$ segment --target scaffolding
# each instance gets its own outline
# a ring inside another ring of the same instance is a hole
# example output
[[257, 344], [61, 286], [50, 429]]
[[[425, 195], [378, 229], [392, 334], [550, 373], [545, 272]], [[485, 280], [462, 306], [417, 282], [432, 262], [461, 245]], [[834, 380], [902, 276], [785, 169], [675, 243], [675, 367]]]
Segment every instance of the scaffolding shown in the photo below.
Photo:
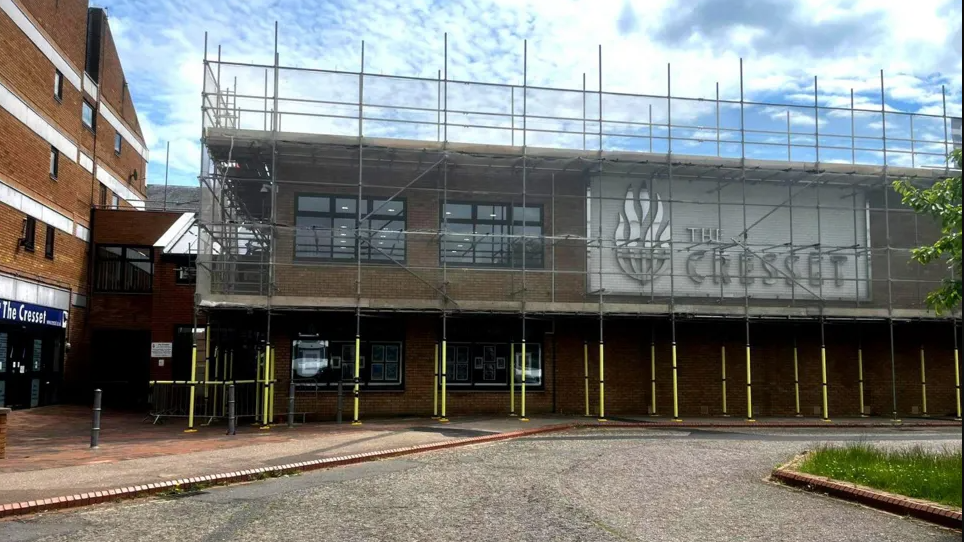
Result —
[[[751, 101], [744, 95], [742, 59], [739, 68], [739, 99], [703, 98], [674, 96], [671, 65], [667, 65], [666, 95], [639, 95], [604, 91], [601, 46], [596, 89], [564, 89], [528, 85], [528, 45], [523, 44], [521, 85], [450, 80], [446, 35], [442, 67], [435, 78], [367, 74], [362, 42], [357, 72], [281, 66], [276, 25], [272, 65], [240, 63], [205, 56], [203, 65], [201, 198], [197, 301], [201, 310], [238, 309], [265, 311], [267, 318], [264, 351], [270, 353], [272, 311], [322, 310], [355, 312], [354, 422], [358, 422], [360, 328], [363, 314], [384, 311], [439, 314], [441, 322], [441, 419], [445, 418], [447, 321], [453, 313], [518, 315], [523, 360], [528, 319], [572, 315], [598, 318], [600, 419], [604, 419], [604, 321], [620, 317], [664, 317], [670, 322], [675, 389], [676, 318], [742, 321], [746, 334], [747, 418], [753, 419], [750, 322], [756, 318], [820, 323], [861, 321], [900, 321], [939, 318], [924, 305], [924, 296], [954, 271], [935, 265], [908, 265], [911, 249], [939, 232], [893, 199], [890, 183], [899, 177], [925, 186], [957, 172], [945, 160], [953, 146], [945, 90], [942, 115], [888, 111], [884, 73], [880, 73], [879, 108], [857, 108], [852, 89], [848, 106], [822, 104], [815, 76], [812, 105]], [[519, 416], [525, 419], [525, 362]], [[823, 417], [828, 420], [825, 356]]]

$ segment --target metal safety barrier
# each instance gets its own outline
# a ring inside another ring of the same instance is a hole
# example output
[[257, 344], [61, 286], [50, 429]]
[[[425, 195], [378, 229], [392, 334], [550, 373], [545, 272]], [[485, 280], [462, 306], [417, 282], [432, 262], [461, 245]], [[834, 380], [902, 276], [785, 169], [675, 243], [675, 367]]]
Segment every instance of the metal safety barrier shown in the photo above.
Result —
[[[259, 408], [260, 400], [259, 393], [266, 383], [253, 380], [229, 380], [225, 381], [150, 381], [150, 410], [148, 416], [154, 425], [168, 418], [188, 418], [192, 416], [197, 419], [205, 420], [202, 425], [210, 425], [214, 420], [227, 419], [229, 403], [228, 387], [234, 385], [234, 403], [235, 415], [237, 419], [249, 418], [260, 421], [261, 415]], [[191, 408], [191, 392], [193, 388], [194, 392], [193, 414]]]

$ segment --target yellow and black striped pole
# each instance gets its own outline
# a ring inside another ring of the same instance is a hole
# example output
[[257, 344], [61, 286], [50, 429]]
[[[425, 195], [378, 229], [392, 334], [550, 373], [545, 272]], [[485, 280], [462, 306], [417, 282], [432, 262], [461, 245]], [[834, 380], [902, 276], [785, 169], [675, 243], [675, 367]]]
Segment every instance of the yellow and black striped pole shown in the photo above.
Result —
[[441, 423], [446, 423], [449, 421], [447, 417], [447, 341], [443, 335], [440, 364], [441, 372], [441, 411], [439, 421]]
[[529, 421], [526, 415], [526, 367], [527, 363], [526, 352], [526, 341], [524, 336], [521, 343], [521, 358], [522, 356], [521, 365], [521, 384], [520, 407], [520, 421], [526, 422]]
[[509, 417], [516, 417], [515, 406], [515, 373], [516, 369], [515, 344], [513, 341], [510, 345], [510, 369], [509, 373], [510, 403], [510, 410]]
[[827, 370], [826, 351], [825, 336], [824, 321], [822, 317], [820, 322], [821, 332], [821, 363], [822, 385], [822, 418], [824, 422], [831, 422], [829, 417], [828, 398], [828, 385]]
[[264, 355], [264, 366], [262, 370], [261, 401], [261, 415], [262, 429], [268, 429], [270, 426], [269, 411], [269, 394], [268, 392], [271, 356], [271, 347], [270, 343], [266, 343]]
[[800, 394], [799, 365], [798, 349], [796, 333], [796, 329], [794, 326], [793, 337], [793, 356], [794, 378], [795, 404], [795, 417], [802, 417], [801, 409]]
[[607, 421], [605, 417], [605, 383], [604, 342], [600, 338], [599, 347], [599, 412], [598, 421], [602, 422]]
[[746, 374], [747, 394], [746, 392], [747, 406], [747, 422], [755, 422], [753, 415], [752, 392], [751, 350], [749, 328], [749, 319], [745, 318], [745, 337], [746, 341], [745, 348]]
[[672, 374], [673, 409], [673, 421], [678, 422], [682, 421], [679, 415], [678, 386], [678, 371], [677, 348], [675, 320], [675, 311], [671, 315], [671, 352]]
[[591, 416], [590, 407], [590, 394], [589, 371], [589, 365], [588, 342], [584, 340], [584, 346], [583, 350], [584, 356], [584, 382], [585, 414], [586, 418]]
[[862, 347], [862, 338], [858, 333], [858, 373], [859, 399], [860, 417], [868, 417], [866, 410], [865, 401], [864, 378]]
[[722, 374], [721, 378], [722, 390], [722, 414], [724, 417], [728, 417], [727, 398], [727, 384], [726, 361], [726, 349], [725, 345], [721, 345], [721, 360]]
[[923, 343], [920, 348], [920, 360], [921, 380], [922, 402], [922, 417], [929, 417], [927, 406], [927, 395], [926, 378], [925, 355]]
[[271, 349], [270, 366], [270, 371], [268, 374], [268, 398], [269, 396], [268, 405], [268, 418], [269, 422], [274, 421], [275, 395], [276, 352], [276, 350], [273, 346]]
[[954, 336], [954, 358], [955, 380], [956, 402], [956, 417], [957, 421], [961, 421], [962, 417], [962, 413], [960, 387], [959, 348], [958, 342], [957, 327], [956, 321], [952, 321]]
[[439, 346], [436, 342], [434, 346], [434, 355], [433, 378], [433, 410], [432, 419], [439, 419], [438, 407], [439, 367]]
[[651, 403], [650, 416], [658, 416], [657, 406], [656, 387], [657, 389], [656, 378], [656, 357], [655, 334], [654, 324], [651, 324], [651, 343], [650, 347], [651, 383]]
[[[191, 382], [189, 390], [188, 421], [188, 427], [184, 432], [196, 432], [197, 430], [194, 425], [196, 385], [197, 361], [197, 349], [196, 338], [192, 347], [191, 376]], [[193, 329], [191, 333], [195, 333]]]
[[356, 334], [354, 351], [353, 384], [353, 418], [352, 425], [356, 426], [362, 424], [359, 418], [360, 398], [360, 336]]

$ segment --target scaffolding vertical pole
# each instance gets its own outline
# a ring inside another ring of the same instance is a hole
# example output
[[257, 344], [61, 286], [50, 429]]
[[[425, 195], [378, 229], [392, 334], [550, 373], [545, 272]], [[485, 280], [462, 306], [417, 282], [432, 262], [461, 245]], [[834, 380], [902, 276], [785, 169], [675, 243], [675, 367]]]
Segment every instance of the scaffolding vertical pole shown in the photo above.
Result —
[[197, 305], [195, 302], [195, 307], [193, 313], [193, 322], [191, 331], [192, 337], [191, 380], [189, 390], [188, 419], [188, 427], [184, 432], [191, 433], [198, 431], [194, 425], [195, 409], [196, 385], [197, 363], [197, 353], [198, 349], [196, 328], [197, 330]]
[[791, 121], [789, 108], [786, 113], [787, 144], [787, 160], [788, 162], [792, 161], [791, 134], [792, 133], [791, 126]]
[[363, 193], [363, 164], [364, 142], [363, 121], [365, 50], [365, 41], [361, 40], [360, 65], [358, 95], [358, 170], [355, 241], [356, 275], [356, 300], [355, 321], [356, 325], [353, 374], [353, 416], [352, 425], [362, 425], [359, 418], [360, 398], [360, 350], [362, 287], [361, 251]]
[[[556, 209], [555, 205], [556, 199], [556, 192], [555, 173], [551, 173], [551, 190], [550, 211], [551, 215], [550, 232], [551, 237], [550, 254], [551, 262], [550, 285], [550, 301], [555, 304], [556, 298], [556, 291], [555, 287], [556, 275], [556, 231], [555, 227]], [[555, 356], [555, 349], [552, 354]], [[553, 370], [556, 370], [555, 364]], [[555, 334], [553, 339], [555, 342]]]
[[602, 218], [603, 197], [602, 192], [602, 178], [603, 160], [602, 156], [603, 146], [603, 93], [602, 48], [601, 43], [598, 47], [598, 78], [599, 90], [598, 113], [598, 158], [600, 178], [599, 189], [599, 219], [598, 238], [599, 254], [599, 301], [598, 305], [599, 315], [599, 408], [598, 421], [603, 422], [607, 421], [605, 417], [604, 338], [603, 276], [603, 266], [602, 261], [603, 255]]
[[587, 113], [586, 108], [586, 74], [585, 71], [582, 75], [582, 127], [583, 125], [582, 134], [582, 149], [586, 151], [586, 117]]
[[815, 161], [818, 167], [818, 171], [819, 173], [820, 153], [819, 128], [819, 117], [818, 94], [818, 79], [816, 75], [814, 77], [814, 104], [815, 120], [814, 118], [815, 126], [815, 155], [816, 159]]
[[862, 340], [862, 334], [858, 322], [858, 371], [859, 399], [860, 417], [867, 417], [865, 403], [864, 378], [863, 363]]
[[854, 164], [856, 163], [856, 159], [855, 155], [856, 151], [855, 136], [855, 122], [854, 91], [852, 87], [850, 90], [850, 113], [851, 135], [851, 163]]
[[960, 421], [962, 417], [960, 387], [961, 389], [960, 379], [959, 356], [959, 348], [958, 341], [957, 324], [955, 319], [952, 319], [952, 326], [954, 338], [954, 356], [953, 356], [955, 375], [956, 414], [957, 421]]
[[[447, 185], [448, 155], [447, 150], [448, 140], [447, 131], [448, 125], [447, 121], [448, 109], [447, 99], [448, 77], [447, 73], [448, 63], [448, 46], [447, 33], [443, 34], [443, 67], [442, 76], [443, 88], [442, 100], [443, 138], [442, 143], [444, 151], [442, 167], [443, 197], [442, 208], [443, 236], [441, 240], [443, 249], [441, 252], [444, 256], [444, 242], [448, 224], [445, 210], [447, 206]], [[447, 410], [447, 313], [448, 306], [447, 279], [447, 258], [442, 257], [442, 346], [440, 363], [441, 367], [441, 410], [439, 423], [448, 423]]]
[[[745, 146], [745, 105], [743, 59], [740, 58], [739, 68], [740, 76], [740, 121], [741, 155], [740, 165], [741, 173], [743, 219], [743, 257], [744, 275], [746, 263], [748, 259], [748, 245], [749, 247], [746, 211], [746, 176], [745, 161], [746, 157]], [[748, 279], [744, 277], [744, 312], [745, 334], [746, 377], [747, 387], [747, 422], [754, 422], [752, 403], [752, 382], [751, 353], [748, 286]]]
[[795, 402], [795, 417], [802, 417], [800, 395], [799, 364], [797, 336], [797, 329], [795, 325], [793, 327], [793, 356], [794, 378]]
[[648, 104], [648, 117], [649, 139], [649, 153], [651, 154], [653, 151], [653, 135], [652, 112], [652, 104]]
[[441, 70], [438, 70], [437, 75], [438, 82], [437, 87], [437, 113], [436, 117], [437, 133], [437, 142], [441, 142], [441, 133], [442, 127], [441, 118], [442, 104], [441, 106], [442, 98], [442, 74]]
[[527, 422], [526, 411], [526, 395], [527, 377], [526, 370], [527, 366], [526, 329], [526, 220], [527, 162], [526, 110], [527, 102], [527, 40], [524, 40], [523, 65], [523, 100], [522, 121], [523, 125], [522, 134], [522, 234], [522, 294], [521, 313], [522, 333], [521, 351], [522, 361], [520, 405], [520, 421]]
[[651, 338], [650, 341], [650, 360], [651, 372], [650, 376], [651, 380], [651, 403], [650, 416], [658, 416], [656, 391], [657, 387], [656, 355], [655, 334], [655, 321], [650, 323]]
[[883, 170], [881, 176], [884, 195], [885, 235], [885, 248], [887, 263], [888, 315], [889, 327], [892, 394], [892, 423], [899, 423], [896, 388], [896, 358], [894, 342], [893, 294], [892, 257], [890, 229], [889, 202], [889, 193], [891, 189], [887, 184], [888, 172], [886, 134], [885, 92], [884, 73], [881, 68], [880, 73], [880, 89], [882, 124], [882, 130]]
[[589, 365], [588, 342], [584, 340], [583, 348], [584, 364], [584, 377], [585, 417], [591, 417], [590, 408], [590, 394], [589, 371]]
[[[942, 90], [942, 120], [944, 133], [945, 159], [945, 175], [949, 176], [950, 164], [950, 143], [948, 138], [947, 117], [946, 94], [945, 85], [942, 84], [941, 88]], [[958, 415], [959, 419], [960, 415]]]
[[274, 420], [274, 410], [275, 406], [274, 402], [275, 394], [276, 358], [275, 360], [276, 349], [273, 345], [270, 351], [270, 370], [268, 374], [269, 379], [268, 390], [269, 399], [268, 404], [268, 419], [272, 421]]
[[514, 340], [511, 340], [510, 347], [511, 368], [509, 376], [510, 382], [510, 411], [509, 416], [514, 417], [517, 415], [515, 411], [515, 373], [516, 369], [515, 346]]
[[920, 350], [920, 375], [921, 381], [922, 405], [922, 417], [929, 417], [927, 406], [927, 397], [926, 376], [925, 353], [924, 345], [921, 343]]
[[515, 86], [511, 84], [510, 89], [510, 117], [511, 127], [510, 131], [511, 137], [510, 142], [511, 146], [515, 147]]
[[442, 343], [440, 364], [441, 368], [441, 413], [438, 421], [441, 423], [448, 423], [447, 410], [447, 323], [447, 311], [443, 310], [442, 319]]
[[[673, 236], [670, 234], [669, 245], [670, 281], [670, 297], [671, 349], [673, 400], [673, 421], [681, 421], [679, 414], [678, 367], [675, 308], [675, 290], [674, 247]], [[674, 206], [673, 193], [674, 184], [673, 167], [671, 87], [671, 64], [667, 62], [667, 108], [668, 150], [667, 155], [668, 177], [668, 197], [669, 203], [668, 215], [669, 223], [673, 224], [673, 210]], [[655, 280], [655, 268], [651, 266], [652, 280]]]
[[434, 354], [433, 358], [434, 362], [433, 369], [433, 410], [432, 419], [439, 419], [438, 405], [439, 369], [439, 346], [436, 342], [434, 346]]
[[720, 142], [720, 130], [721, 126], [720, 109], [720, 103], [719, 82], [716, 82], [715, 89], [716, 122], [716, 147], [717, 157], [720, 157], [721, 153]]
[[825, 318], [821, 315], [820, 323], [821, 341], [821, 363], [822, 385], [822, 418], [824, 422], [830, 422], [828, 404], [828, 387], [827, 364], [826, 352], [825, 331]]

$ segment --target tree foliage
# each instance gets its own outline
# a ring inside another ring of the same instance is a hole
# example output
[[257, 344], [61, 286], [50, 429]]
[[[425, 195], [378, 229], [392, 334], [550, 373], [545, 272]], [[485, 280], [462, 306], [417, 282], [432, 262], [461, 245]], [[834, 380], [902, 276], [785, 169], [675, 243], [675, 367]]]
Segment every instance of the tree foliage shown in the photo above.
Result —
[[912, 252], [913, 259], [923, 265], [938, 261], [944, 261], [949, 271], [949, 276], [944, 279], [940, 287], [928, 294], [926, 301], [930, 307], [940, 314], [955, 310], [962, 302], [962, 179], [959, 172], [962, 166], [962, 150], [955, 150], [948, 160], [957, 167], [958, 175], [941, 180], [928, 188], [918, 188], [913, 186], [906, 180], [895, 181], [892, 186], [902, 197], [903, 203], [909, 206], [922, 215], [932, 217], [941, 225], [941, 236], [935, 243], [915, 248]]

